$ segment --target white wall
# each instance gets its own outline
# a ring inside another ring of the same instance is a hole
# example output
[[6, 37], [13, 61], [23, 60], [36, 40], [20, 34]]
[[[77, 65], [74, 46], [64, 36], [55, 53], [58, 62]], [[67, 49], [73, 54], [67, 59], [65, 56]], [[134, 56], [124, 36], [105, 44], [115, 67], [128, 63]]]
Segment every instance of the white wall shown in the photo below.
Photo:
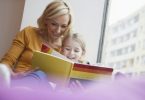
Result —
[[23, 11], [25, 0], [0, 0], [0, 60], [1, 58], [5, 53], [7, 51], [11, 44], [12, 40], [17, 32], [19, 31], [21, 23]]
[[[87, 48], [87, 52], [86, 56], [87, 60], [91, 62], [91, 63], [95, 63], [97, 58], [98, 46], [100, 34], [101, 28], [102, 19], [104, 3], [105, 0], [66, 0], [70, 5], [73, 11], [74, 17], [74, 24], [73, 26], [75, 30], [83, 35], [83, 37], [86, 41]], [[21, 28], [23, 28], [29, 25], [36, 26], [37, 26], [37, 19], [41, 14], [43, 10], [44, 10], [46, 6], [51, 0], [27, 0], [25, 6], [24, 10], [24, 14], [21, 26]]]

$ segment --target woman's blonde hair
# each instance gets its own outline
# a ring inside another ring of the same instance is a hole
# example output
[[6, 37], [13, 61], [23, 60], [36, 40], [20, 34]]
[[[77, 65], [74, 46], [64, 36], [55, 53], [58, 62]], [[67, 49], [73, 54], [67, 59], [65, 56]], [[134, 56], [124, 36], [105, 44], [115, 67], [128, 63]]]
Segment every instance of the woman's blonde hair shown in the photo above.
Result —
[[40, 32], [44, 34], [47, 33], [47, 29], [46, 20], [48, 19], [52, 19], [59, 16], [68, 14], [70, 17], [69, 22], [67, 28], [64, 33], [63, 35], [65, 36], [66, 34], [70, 32], [72, 20], [72, 16], [70, 10], [70, 9], [67, 3], [61, 0], [56, 0], [58, 1], [54, 0], [56, 1], [51, 2], [45, 9], [42, 15], [38, 18], [37, 22]]

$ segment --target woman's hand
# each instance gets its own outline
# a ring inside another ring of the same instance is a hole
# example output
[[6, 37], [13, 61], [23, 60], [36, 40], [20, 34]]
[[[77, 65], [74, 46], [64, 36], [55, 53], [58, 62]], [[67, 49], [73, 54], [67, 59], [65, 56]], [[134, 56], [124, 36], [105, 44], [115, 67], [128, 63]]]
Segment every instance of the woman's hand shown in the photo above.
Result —
[[36, 70], [34, 70], [26, 72], [21, 72], [17, 73], [11, 70], [11, 75], [12, 79], [14, 79], [21, 78], [33, 72], [34, 71]]
[[5, 64], [0, 63], [0, 84], [3, 86], [9, 87], [10, 86], [11, 74], [9, 67]]

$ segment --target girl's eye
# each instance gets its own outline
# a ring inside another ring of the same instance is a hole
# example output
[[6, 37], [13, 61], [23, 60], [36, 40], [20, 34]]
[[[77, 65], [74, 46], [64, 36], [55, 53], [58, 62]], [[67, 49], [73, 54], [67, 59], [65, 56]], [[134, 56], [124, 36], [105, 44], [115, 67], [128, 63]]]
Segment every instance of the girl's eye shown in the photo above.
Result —
[[80, 53], [80, 49], [75, 49], [74, 52], [78, 53], [79, 51]]
[[70, 48], [65, 48], [65, 50], [70, 51]]
[[81, 51], [77, 50], [75, 50], [76, 53], [77, 51], [77, 53]]

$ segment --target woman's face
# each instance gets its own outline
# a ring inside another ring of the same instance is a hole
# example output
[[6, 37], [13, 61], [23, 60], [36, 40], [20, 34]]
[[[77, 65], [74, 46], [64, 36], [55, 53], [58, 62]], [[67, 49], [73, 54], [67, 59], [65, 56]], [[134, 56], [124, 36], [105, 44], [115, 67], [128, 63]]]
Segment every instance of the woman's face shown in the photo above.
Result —
[[68, 39], [63, 43], [62, 52], [61, 53], [69, 59], [75, 62], [78, 62], [82, 56], [83, 52], [83, 51], [80, 44], [79, 45], [78, 41], [74, 40], [70, 38]]
[[58, 17], [57, 17], [53, 19], [49, 19], [47, 23], [48, 33], [49, 38], [54, 41], [59, 39], [64, 33], [67, 28], [68, 28], [68, 24], [70, 19], [69, 15], [63, 15]]

